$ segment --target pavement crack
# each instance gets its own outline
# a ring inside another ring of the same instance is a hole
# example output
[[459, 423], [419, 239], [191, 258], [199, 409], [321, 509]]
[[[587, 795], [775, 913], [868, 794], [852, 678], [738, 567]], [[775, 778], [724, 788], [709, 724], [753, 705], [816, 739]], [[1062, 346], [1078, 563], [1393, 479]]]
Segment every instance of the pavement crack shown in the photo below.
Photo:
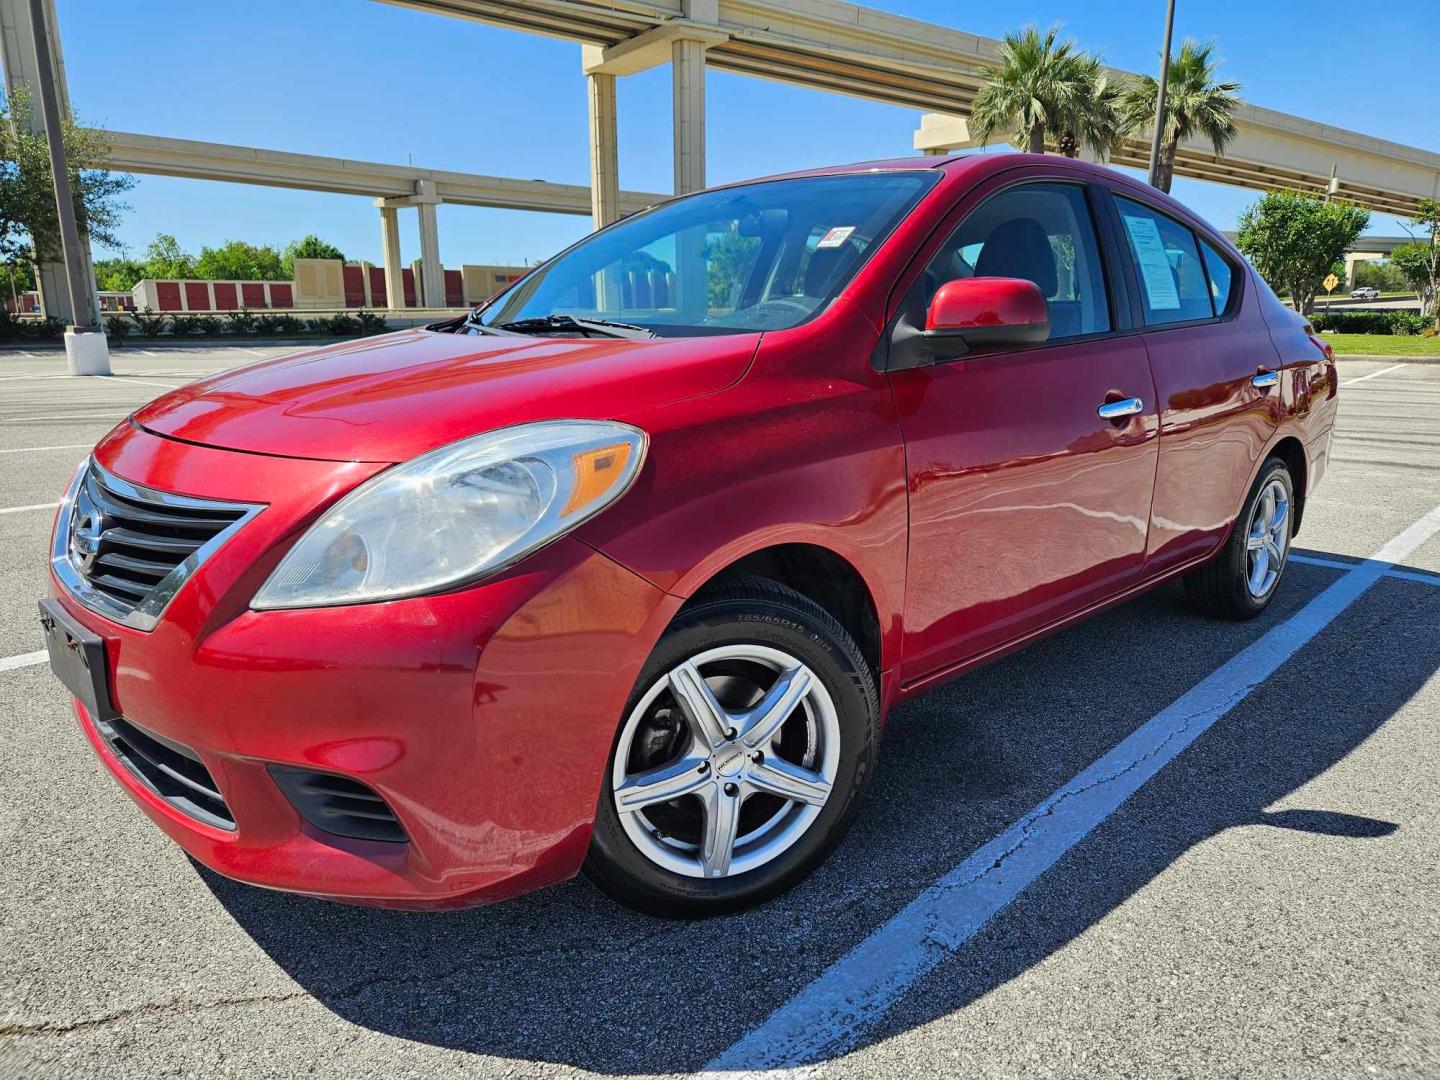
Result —
[[938, 892], [949, 892], [965, 888], [974, 884], [995, 871], [1003, 868], [1004, 864], [1033, 840], [1042, 821], [1052, 816], [1068, 801], [1095, 789], [1115, 782], [1145, 762], [1161, 754], [1166, 746], [1189, 731], [1197, 721], [1207, 718], [1223, 716], [1248, 695], [1259, 682], [1253, 681], [1245, 684], [1232, 693], [1221, 708], [1209, 707], [1187, 714], [1151, 747], [1127, 760], [1114, 769], [1081, 785], [1065, 787], [1046, 800], [1041, 806], [1018, 821], [1019, 836], [987, 865], [961, 880], [944, 882], [937, 885]]
[[190, 1002], [178, 1001], [159, 1003], [148, 1003], [99, 1016], [67, 1023], [7, 1024], [0, 1026], [0, 1037], [63, 1036], [107, 1027], [127, 1020], [154, 1015], [181, 1015], [256, 1005], [280, 1004], [312, 996], [302, 989], [291, 993], [224, 998], [206, 1002]]

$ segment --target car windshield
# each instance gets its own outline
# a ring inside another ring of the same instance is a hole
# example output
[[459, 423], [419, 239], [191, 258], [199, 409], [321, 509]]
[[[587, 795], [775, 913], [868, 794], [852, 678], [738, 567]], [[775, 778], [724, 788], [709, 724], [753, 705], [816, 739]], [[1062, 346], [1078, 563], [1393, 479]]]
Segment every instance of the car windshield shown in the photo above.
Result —
[[804, 322], [840, 293], [870, 251], [916, 203], [937, 177], [930, 171], [879, 171], [761, 182], [700, 193], [645, 211], [588, 237], [534, 271], [485, 306], [471, 321], [498, 330], [569, 335], [605, 332], [605, 323], [623, 324], [615, 335], [679, 336], [783, 329]]

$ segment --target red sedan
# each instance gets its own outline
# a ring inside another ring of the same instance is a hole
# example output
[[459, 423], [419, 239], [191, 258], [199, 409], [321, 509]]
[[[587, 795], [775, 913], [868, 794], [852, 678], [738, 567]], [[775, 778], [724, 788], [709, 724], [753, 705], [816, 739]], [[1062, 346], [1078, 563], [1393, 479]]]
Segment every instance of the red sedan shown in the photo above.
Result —
[[900, 700], [1171, 578], [1210, 616], [1249, 619], [1273, 600], [1308, 496], [1324, 471], [1338, 387], [1329, 351], [1218, 233], [1170, 198], [1107, 169], [1054, 157], [996, 156], [869, 163], [717, 188], [662, 204], [585, 238], [462, 320], [292, 355], [199, 381], [147, 405], [109, 434], [78, 473], [56, 519], [45, 622], [54, 666], [96, 751], [144, 812], [203, 864], [242, 881], [360, 903], [428, 907], [483, 903], [586, 872], [618, 900], [649, 911], [697, 916], [757, 903], [804, 878], [842, 838], [873, 775], [883, 718]]

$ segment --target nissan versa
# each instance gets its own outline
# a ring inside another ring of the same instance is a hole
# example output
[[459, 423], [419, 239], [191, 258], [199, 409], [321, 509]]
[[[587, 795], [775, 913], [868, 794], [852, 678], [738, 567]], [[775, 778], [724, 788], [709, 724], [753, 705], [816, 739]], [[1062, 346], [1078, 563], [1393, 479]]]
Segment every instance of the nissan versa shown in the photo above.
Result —
[[1338, 389], [1330, 350], [1276, 298], [1223, 237], [1170, 198], [1104, 168], [1054, 157], [992, 156], [868, 163], [710, 189], [636, 214], [579, 242], [464, 319], [283, 357], [199, 381], [148, 404], [103, 438], [75, 477], [55, 520], [49, 597], [40, 604], [52, 663], [97, 754], [148, 816], [205, 866], [248, 883], [360, 903], [436, 908], [488, 902], [586, 872], [611, 896], [643, 910], [689, 916], [732, 910], [774, 895], [807, 875], [843, 837], [873, 776], [883, 718], [899, 701], [1170, 578], [1209, 616], [1249, 619], [1273, 601], [1308, 495], [1324, 472]]

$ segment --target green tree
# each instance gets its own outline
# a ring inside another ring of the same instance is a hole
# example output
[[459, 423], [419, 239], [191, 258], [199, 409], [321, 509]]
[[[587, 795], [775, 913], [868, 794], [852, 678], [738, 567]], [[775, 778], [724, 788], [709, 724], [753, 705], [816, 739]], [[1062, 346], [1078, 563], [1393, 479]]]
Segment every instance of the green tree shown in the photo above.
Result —
[[221, 280], [231, 279], [248, 280], [286, 280], [281, 252], [272, 246], [251, 244], [232, 240], [217, 248], [203, 247], [195, 264], [196, 275], [202, 279]]
[[[1209, 141], [1216, 156], [1223, 156], [1226, 147], [1237, 135], [1233, 115], [1242, 103], [1238, 95], [1239, 83], [1216, 81], [1219, 62], [1213, 43], [1201, 44], [1187, 39], [1169, 67], [1166, 103], [1160, 155], [1159, 188], [1168, 193], [1171, 188], [1179, 145], [1186, 140], [1199, 135]], [[1153, 131], [1159, 80], [1145, 75], [1129, 85], [1121, 98], [1122, 128], [1125, 133], [1137, 135]]]
[[707, 304], [712, 311], [727, 312], [735, 308], [738, 293], [761, 245], [760, 237], [741, 236], [737, 231], [727, 231], [711, 238], [704, 253], [707, 264]]
[[36, 289], [35, 268], [27, 257], [4, 261], [4, 279], [3, 286], [5, 299], [18, 300], [19, 294]]
[[[31, 131], [33, 107], [29, 92], [21, 87], [7, 96], [0, 93], [0, 260], [7, 262], [56, 262], [62, 258], [49, 156], [45, 135]], [[117, 249], [116, 229], [127, 206], [119, 198], [135, 184], [133, 176], [108, 172], [102, 167], [110, 152], [109, 140], [102, 131], [78, 126], [71, 116], [62, 118], [62, 139], [74, 200], [77, 223], [96, 244]]]
[[[1411, 224], [1422, 229], [1421, 239], [1395, 249], [1390, 256], [1390, 263], [1397, 267], [1411, 287], [1415, 288], [1421, 299], [1421, 315], [1433, 315], [1440, 329], [1440, 201], [1425, 198]], [[1416, 232], [1407, 226], [1407, 231], [1413, 238]]]
[[1241, 214], [1237, 246], [1251, 261], [1263, 277], [1278, 292], [1287, 293], [1296, 312], [1310, 313], [1319, 284], [1369, 222], [1369, 211], [1340, 200], [1325, 201], [1292, 191], [1269, 192]]
[[146, 276], [144, 264], [130, 258], [122, 257], [94, 260], [94, 267], [98, 289], [104, 291], [130, 291], [139, 280]]
[[335, 259], [345, 261], [345, 255], [340, 249], [310, 233], [302, 239], [289, 243], [284, 249], [282, 259], [282, 273], [286, 279], [294, 279], [294, 262], [296, 258]]
[[973, 103], [970, 120], [972, 134], [983, 146], [998, 134], [1003, 134], [1017, 147], [1033, 153], [1044, 153], [1047, 136], [1054, 138], [1071, 157], [1086, 143], [1108, 151], [1118, 129], [1117, 98], [1097, 59], [1076, 49], [1073, 39], [1059, 40], [1059, 26], [1052, 27], [1043, 34], [1032, 25], [1019, 32], [1007, 33], [999, 48], [1000, 64]]
[[173, 235], [159, 233], [147, 248], [143, 265], [143, 277], [158, 279], [176, 279], [193, 278], [197, 276], [194, 257], [183, 250]]

